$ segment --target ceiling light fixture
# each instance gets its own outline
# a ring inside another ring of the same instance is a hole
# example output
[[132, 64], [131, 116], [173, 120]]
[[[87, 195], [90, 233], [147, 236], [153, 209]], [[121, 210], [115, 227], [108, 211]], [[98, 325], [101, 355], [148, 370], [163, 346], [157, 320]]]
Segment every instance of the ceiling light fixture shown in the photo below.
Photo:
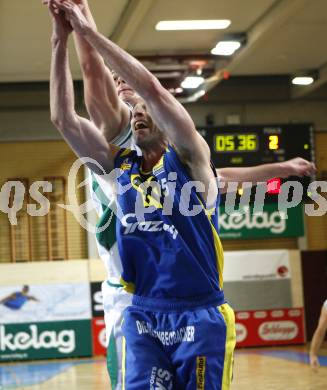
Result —
[[292, 79], [292, 84], [296, 85], [305, 86], [312, 84], [315, 81], [313, 77], [309, 76], [297, 76]]
[[160, 79], [171, 79], [180, 78], [182, 75], [182, 73], [177, 71], [170, 72], [166, 72], [162, 71], [164, 72], [152, 72], [154, 76]]
[[214, 55], [230, 56], [234, 54], [241, 46], [241, 42], [237, 41], [220, 41], [216, 46], [216, 47], [211, 50], [211, 53]]
[[165, 30], [214, 30], [225, 29], [229, 27], [232, 21], [225, 19], [218, 19], [216, 20], [173, 20], [161, 21], [156, 24], [155, 29], [160, 31]]
[[197, 76], [201, 76], [203, 72], [203, 69], [199, 67], [200, 68], [197, 68], [196, 72]]
[[203, 77], [195, 76], [189, 76], [184, 79], [185, 80], [181, 83], [181, 87], [185, 89], [195, 89], [199, 87], [204, 81], [204, 79]]

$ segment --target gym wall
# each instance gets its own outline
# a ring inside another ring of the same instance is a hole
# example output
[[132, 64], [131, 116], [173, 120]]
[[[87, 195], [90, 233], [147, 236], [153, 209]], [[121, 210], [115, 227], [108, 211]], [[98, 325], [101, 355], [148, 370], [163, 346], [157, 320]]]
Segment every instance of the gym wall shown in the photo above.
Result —
[[[29, 180], [25, 185], [25, 196], [27, 196], [31, 184], [36, 181], [51, 177], [57, 177], [62, 178], [67, 182], [68, 173], [76, 157], [63, 140], [56, 141], [0, 142], [0, 154], [1, 158], [0, 173], [0, 188], [9, 179], [25, 179]], [[87, 257], [86, 236], [84, 231], [70, 212], [66, 212], [67, 232], [64, 232], [64, 221], [60, 221], [56, 227], [51, 220], [51, 229], [47, 232], [47, 216], [39, 217], [29, 217], [30, 231], [30, 237], [26, 237], [26, 232], [13, 231], [20, 228], [19, 222], [17, 228], [10, 225], [7, 214], [0, 212], [0, 262], [6, 262], [11, 260], [11, 250], [10, 243], [11, 235], [15, 233], [15, 240], [22, 240], [20, 245], [17, 241], [17, 246], [27, 246], [30, 238], [31, 246], [31, 259], [35, 261], [48, 260], [48, 245], [51, 234], [62, 242], [52, 242], [52, 247], [58, 247], [59, 252], [65, 244], [61, 241], [67, 241], [68, 248], [64, 255], [60, 252], [56, 258], [68, 257], [66, 259], [79, 259]], [[61, 215], [65, 211], [56, 205], [63, 202], [63, 199], [53, 197], [51, 204], [51, 210]], [[84, 203], [84, 188], [76, 190], [78, 203]], [[83, 169], [78, 172], [77, 182], [83, 181]], [[28, 257], [25, 252], [22, 258], [16, 260], [22, 260]], [[17, 216], [20, 222], [20, 215], [18, 211]], [[34, 203], [31, 199], [27, 203]]]

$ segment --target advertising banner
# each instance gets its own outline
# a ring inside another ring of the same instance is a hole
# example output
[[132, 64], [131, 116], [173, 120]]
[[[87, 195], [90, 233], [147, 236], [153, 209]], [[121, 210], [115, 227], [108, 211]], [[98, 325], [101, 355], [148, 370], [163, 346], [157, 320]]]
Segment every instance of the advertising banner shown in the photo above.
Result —
[[93, 341], [93, 354], [97, 356], [100, 355], [106, 355], [106, 336], [105, 323], [103, 318], [94, 318], [92, 319]]
[[87, 357], [92, 355], [91, 332], [91, 320], [78, 320], [74, 321], [48, 322], [38, 323], [12, 324], [0, 324], [0, 361], [42, 359], [76, 357]]
[[290, 279], [291, 277], [289, 254], [289, 250], [253, 250], [249, 251], [227, 251], [223, 254], [225, 259], [224, 266], [224, 282], [237, 281], [252, 281], [273, 280]]
[[300, 344], [305, 343], [304, 328], [304, 317], [303, 308], [294, 308], [290, 309], [265, 310], [236, 312], [236, 329], [237, 347], [281, 345]]
[[29, 323], [74, 320], [91, 319], [90, 289], [89, 283], [68, 283], [66, 284], [26, 285], [24, 286], [4, 286], [0, 287], [0, 318], [2, 324]]
[[94, 318], [99, 317], [103, 317], [104, 315], [103, 304], [102, 287], [102, 283], [100, 282], [92, 282], [91, 285], [91, 292], [92, 312], [92, 317]]
[[232, 212], [230, 215], [225, 212], [225, 206], [221, 205], [219, 213], [220, 237], [223, 239], [260, 239], [282, 237], [299, 237], [304, 235], [304, 227], [303, 208], [301, 204], [288, 210], [287, 214], [279, 211], [277, 203], [264, 204], [263, 213], [253, 214], [253, 206], [248, 206], [244, 207], [239, 211]]

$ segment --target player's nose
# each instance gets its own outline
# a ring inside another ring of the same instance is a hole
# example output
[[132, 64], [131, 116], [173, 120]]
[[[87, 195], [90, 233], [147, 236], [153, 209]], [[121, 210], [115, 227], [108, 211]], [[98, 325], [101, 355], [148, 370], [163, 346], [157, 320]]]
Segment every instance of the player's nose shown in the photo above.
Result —
[[125, 80], [120, 77], [118, 77], [117, 81], [117, 85], [120, 86], [122, 84], [126, 84]]

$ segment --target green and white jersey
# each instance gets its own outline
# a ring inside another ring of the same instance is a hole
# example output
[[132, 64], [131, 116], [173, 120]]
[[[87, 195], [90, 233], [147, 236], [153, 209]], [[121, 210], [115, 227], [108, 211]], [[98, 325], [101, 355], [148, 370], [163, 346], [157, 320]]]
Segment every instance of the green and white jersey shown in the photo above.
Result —
[[[89, 170], [90, 180], [89, 179], [91, 197], [99, 218], [97, 225], [99, 227], [107, 226], [103, 232], [96, 234], [96, 238], [99, 255], [104, 262], [108, 273], [108, 280], [114, 283], [118, 283], [122, 272], [121, 261], [116, 240], [116, 214], [114, 213], [115, 201], [112, 192], [112, 188], [105, 175], [98, 175]], [[115, 145], [124, 148], [132, 148], [132, 133], [130, 123], [125, 130], [111, 142]]]

